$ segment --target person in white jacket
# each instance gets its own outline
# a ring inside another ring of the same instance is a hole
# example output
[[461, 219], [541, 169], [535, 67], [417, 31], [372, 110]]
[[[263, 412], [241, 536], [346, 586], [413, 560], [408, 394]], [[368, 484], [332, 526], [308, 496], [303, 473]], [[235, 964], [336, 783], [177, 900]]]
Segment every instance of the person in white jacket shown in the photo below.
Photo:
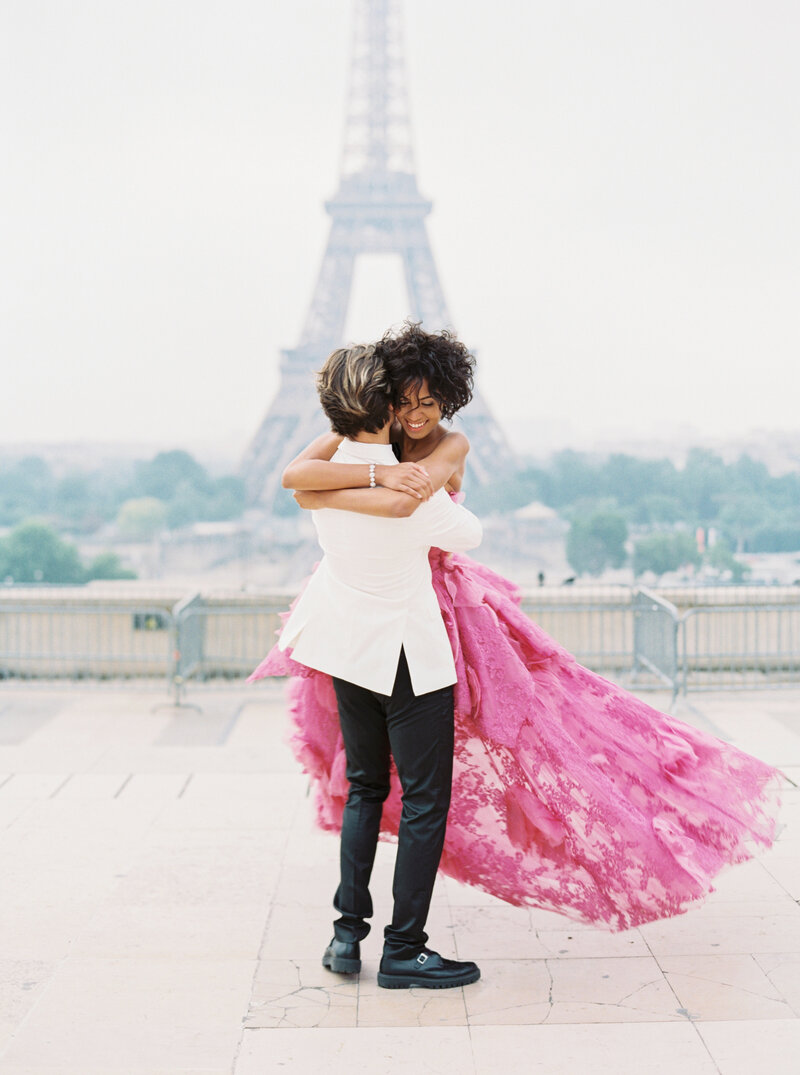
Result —
[[[466, 551], [479, 545], [483, 533], [479, 520], [440, 489], [405, 518], [380, 517], [327, 508], [312, 512], [324, 557], [285, 625], [279, 643], [299, 663], [333, 676], [350, 784], [341, 833], [340, 882], [334, 898], [334, 936], [323, 957], [323, 965], [340, 974], [360, 971], [360, 941], [367, 935], [373, 910], [369, 887], [383, 804], [389, 792], [390, 756], [394, 758], [404, 795], [393, 886], [393, 919], [385, 929], [378, 984], [387, 988], [460, 986], [479, 979], [480, 971], [473, 962], [448, 960], [426, 947], [425, 925], [443, 844], [452, 781], [454, 659], [432, 584], [428, 555], [431, 545], [447, 551]], [[345, 437], [334, 456], [335, 462], [366, 466], [370, 485], [375, 486], [375, 471], [398, 465], [390, 443], [392, 416], [390, 384], [372, 345], [335, 350], [317, 377], [320, 400], [335, 432]]]

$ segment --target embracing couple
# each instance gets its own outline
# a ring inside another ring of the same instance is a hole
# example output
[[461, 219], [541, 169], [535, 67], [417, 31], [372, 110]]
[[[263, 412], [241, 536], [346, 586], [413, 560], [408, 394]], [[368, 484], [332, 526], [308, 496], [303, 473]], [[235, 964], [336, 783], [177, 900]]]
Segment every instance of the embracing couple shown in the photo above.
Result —
[[316, 440], [287, 467], [282, 481], [314, 516], [325, 557], [287, 621], [280, 640], [249, 678], [289, 675], [294, 753], [313, 780], [319, 825], [342, 834], [341, 881], [334, 902], [339, 914], [323, 963], [333, 971], [356, 973], [372, 907], [368, 886], [379, 834], [398, 841], [392, 922], [387, 928], [378, 982], [387, 988], [455, 986], [478, 980], [475, 964], [447, 961], [427, 949], [424, 928], [437, 869], [513, 905], [540, 907], [604, 929], [623, 930], [683, 913], [711, 892], [720, 869], [747, 860], [774, 840], [782, 774], [763, 761], [652, 706], [581, 664], [525, 614], [515, 585], [462, 553], [481, 541], [480, 523], [446, 495], [458, 493], [469, 443], [442, 423], [470, 401], [474, 361], [464, 346], [449, 333], [429, 334], [412, 325], [373, 346], [336, 351], [319, 374], [320, 399], [335, 431]]
[[[458, 486], [467, 449], [465, 438], [438, 425], [441, 418], [467, 402], [472, 386], [472, 360], [464, 346], [446, 333], [430, 335], [414, 325], [376, 344], [337, 350], [328, 358], [317, 379], [318, 393], [333, 431], [301, 453], [284, 474], [285, 486], [302, 490], [304, 470], [319, 475], [318, 458], [328, 458], [329, 489], [295, 493], [301, 506], [311, 508], [324, 557], [283, 628], [279, 644], [298, 664], [332, 676], [346, 757], [347, 797], [341, 824], [340, 881], [334, 897], [334, 936], [323, 955], [323, 965], [335, 973], [356, 973], [361, 969], [360, 942], [367, 934], [373, 909], [369, 886], [385, 802], [390, 791], [390, 762], [393, 757], [403, 793], [393, 886], [393, 917], [386, 929], [377, 984], [386, 988], [463, 986], [480, 978], [476, 963], [450, 960], [427, 948], [425, 926], [445, 837], [453, 767], [455, 662], [431, 577], [429, 550], [466, 551], [479, 545], [483, 531], [477, 518], [452, 500], [443, 486]], [[427, 351], [445, 352], [451, 373], [449, 393], [425, 378]], [[405, 437], [409, 455], [421, 444], [427, 461], [434, 446], [437, 490], [428, 468], [396, 458]]]

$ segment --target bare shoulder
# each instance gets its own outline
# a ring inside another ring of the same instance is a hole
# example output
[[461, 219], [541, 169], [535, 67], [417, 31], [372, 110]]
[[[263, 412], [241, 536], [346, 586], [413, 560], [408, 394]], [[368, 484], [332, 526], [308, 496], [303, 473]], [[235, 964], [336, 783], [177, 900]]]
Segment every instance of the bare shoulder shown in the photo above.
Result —
[[445, 446], [448, 453], [451, 457], [456, 457], [465, 458], [470, 449], [469, 441], [465, 434], [459, 431], [451, 430], [446, 432], [445, 436], [441, 440], [440, 445]]
[[428, 469], [436, 487], [444, 486], [447, 491], [456, 492], [460, 490], [465, 468], [466, 457], [469, 450], [469, 439], [462, 433], [448, 430], [444, 434], [429, 457], [421, 461]]

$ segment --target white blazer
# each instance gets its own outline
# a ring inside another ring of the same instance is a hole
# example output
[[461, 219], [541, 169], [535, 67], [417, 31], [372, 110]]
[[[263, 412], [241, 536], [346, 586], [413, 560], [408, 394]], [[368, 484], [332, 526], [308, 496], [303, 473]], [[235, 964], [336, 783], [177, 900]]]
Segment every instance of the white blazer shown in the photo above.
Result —
[[[431, 579], [428, 552], [432, 545], [448, 551], [465, 551], [479, 545], [482, 535], [481, 522], [470, 512], [455, 503], [440, 489], [408, 518], [384, 518], [331, 509], [312, 511], [324, 557], [294, 608], [280, 636], [279, 648], [293, 647], [292, 658], [302, 664], [388, 696], [392, 692], [402, 646], [406, 654], [413, 692], [418, 696], [457, 682], [451, 647]], [[390, 445], [344, 440], [333, 457], [334, 462], [390, 464], [397, 462]]]

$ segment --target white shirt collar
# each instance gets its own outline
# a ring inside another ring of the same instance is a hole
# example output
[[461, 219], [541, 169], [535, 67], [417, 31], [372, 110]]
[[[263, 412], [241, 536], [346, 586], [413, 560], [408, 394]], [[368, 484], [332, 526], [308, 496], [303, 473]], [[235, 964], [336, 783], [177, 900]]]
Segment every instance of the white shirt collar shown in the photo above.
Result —
[[345, 438], [340, 445], [340, 450], [345, 451], [350, 455], [363, 458], [365, 462], [379, 462], [396, 463], [397, 461], [391, 445], [374, 442], [360, 442]]

